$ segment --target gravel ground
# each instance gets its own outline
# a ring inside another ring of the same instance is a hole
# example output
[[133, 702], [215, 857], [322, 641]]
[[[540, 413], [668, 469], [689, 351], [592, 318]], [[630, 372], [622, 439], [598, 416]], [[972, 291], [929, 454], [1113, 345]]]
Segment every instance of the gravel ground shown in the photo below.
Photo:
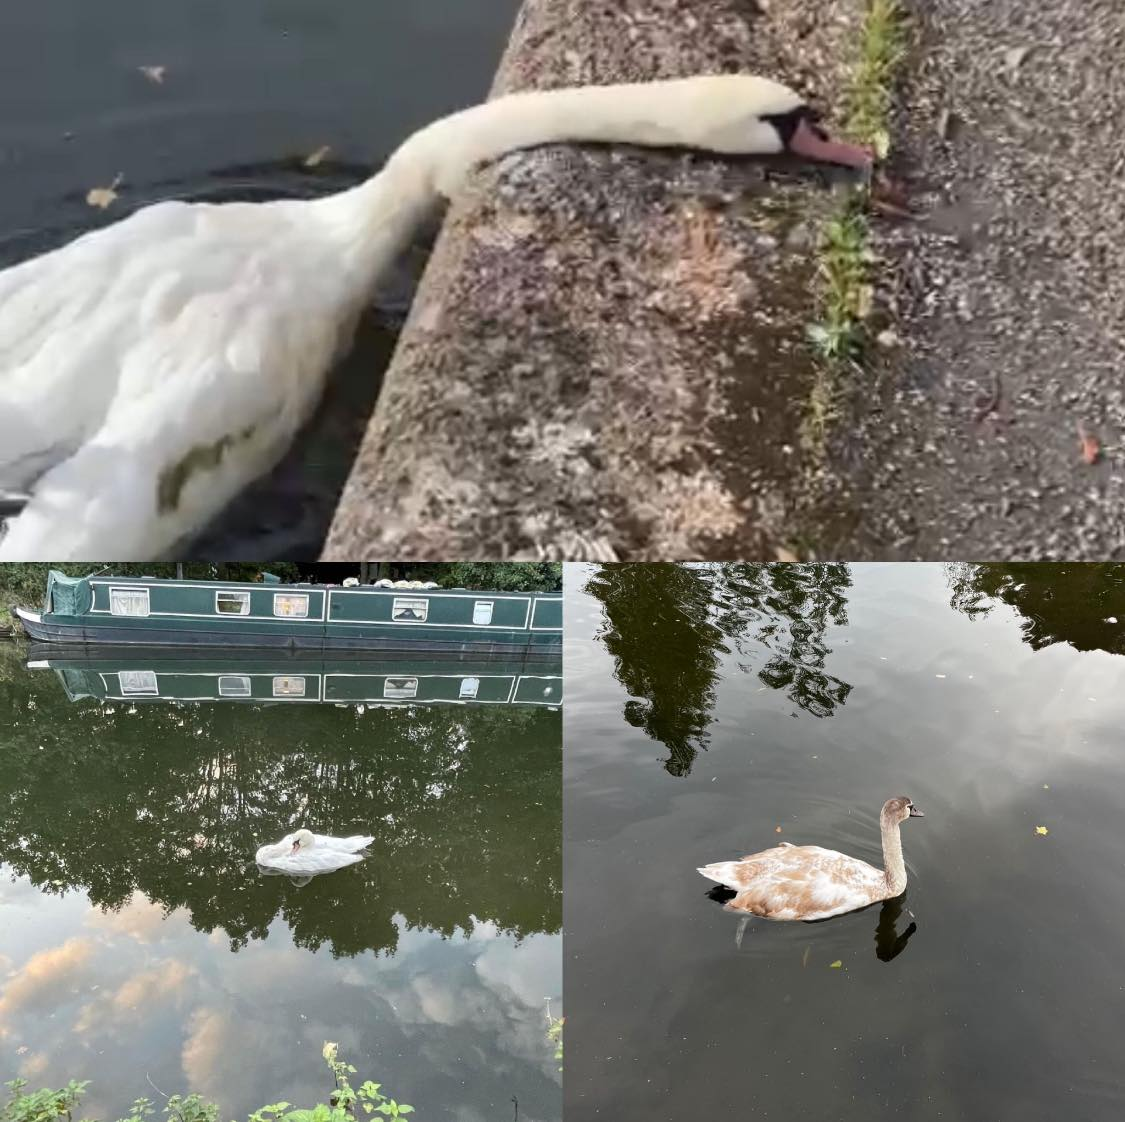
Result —
[[[857, 394], [850, 413], [855, 426], [840, 426], [835, 446], [836, 492], [828, 501], [842, 517], [822, 528], [817, 552], [847, 557], [993, 559], [1104, 559], [1125, 557], [1125, 310], [1125, 66], [1125, 7], [1120, 0], [1063, 0], [1056, 4], [1026, 4], [1019, 0], [927, 0], [916, 18], [917, 37], [895, 131], [895, 174], [903, 177], [920, 218], [914, 222], [877, 221], [877, 247], [887, 260], [901, 346], [884, 352], [878, 383]], [[1097, 440], [1100, 458], [1088, 464], [1081, 435]]]

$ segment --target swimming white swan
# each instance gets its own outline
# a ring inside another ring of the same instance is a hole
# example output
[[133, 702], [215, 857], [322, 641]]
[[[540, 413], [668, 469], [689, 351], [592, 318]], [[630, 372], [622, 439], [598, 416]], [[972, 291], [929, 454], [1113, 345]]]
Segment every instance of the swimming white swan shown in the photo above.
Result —
[[295, 876], [312, 875], [333, 871], [363, 860], [362, 850], [374, 841], [374, 837], [357, 835], [343, 838], [314, 834], [306, 829], [300, 829], [272, 845], [264, 845], [257, 850], [255, 858], [257, 864], [266, 868]]
[[219, 512], [243, 487], [275, 465], [318, 402], [330, 365], [351, 343], [354, 328], [380, 274], [400, 251], [437, 195], [451, 195], [472, 166], [510, 151], [553, 142], [592, 141], [687, 147], [722, 153], [776, 153], [786, 149], [808, 158], [856, 166], [870, 165], [870, 152], [825, 138], [799, 95], [759, 76], [720, 75], [634, 85], [577, 88], [516, 94], [442, 118], [408, 138], [376, 175], [354, 188], [317, 200], [211, 204], [164, 201], [40, 257], [0, 271], [0, 490], [30, 495], [0, 544], [0, 560], [73, 559], [107, 556], [128, 560], [157, 560]]
[[718, 862], [697, 869], [702, 875], [736, 892], [736, 896], [725, 904], [728, 909], [779, 920], [817, 920], [832, 917], [901, 895], [908, 885], [898, 826], [908, 818], [924, 816], [905, 795], [889, 799], [881, 809], [880, 820], [885, 870], [881, 870], [855, 858], [816, 846], [794, 846], [789, 843], [733, 861]]

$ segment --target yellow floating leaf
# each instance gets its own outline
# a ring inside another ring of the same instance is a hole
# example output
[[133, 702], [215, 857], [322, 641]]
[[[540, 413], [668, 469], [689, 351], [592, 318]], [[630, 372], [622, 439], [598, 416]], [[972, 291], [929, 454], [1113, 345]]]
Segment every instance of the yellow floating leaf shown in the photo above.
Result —
[[835, 969], [842, 968], [843, 965], [842, 960], [838, 959], [831, 963], [830, 964], [830, 968]]
[[166, 70], [166, 66], [160, 65], [158, 66], [142, 66], [138, 67], [139, 72], [149, 80], [156, 84], [162, 84]]
[[886, 160], [890, 149], [890, 137], [886, 129], [878, 129], [872, 137], [872, 145], [879, 160]]
[[1036, 834], [1041, 835], [1047, 835], [1049, 832], [1047, 827], [1043, 826], [1036, 826], [1035, 829]]
[[306, 168], [314, 168], [320, 165], [323, 161], [332, 151], [331, 146], [323, 145], [310, 154], [304, 159], [303, 163]]
[[87, 192], [86, 199], [89, 206], [105, 209], [109, 207], [118, 197], [116, 189], [122, 182], [123, 177], [119, 172], [108, 187], [94, 187]]

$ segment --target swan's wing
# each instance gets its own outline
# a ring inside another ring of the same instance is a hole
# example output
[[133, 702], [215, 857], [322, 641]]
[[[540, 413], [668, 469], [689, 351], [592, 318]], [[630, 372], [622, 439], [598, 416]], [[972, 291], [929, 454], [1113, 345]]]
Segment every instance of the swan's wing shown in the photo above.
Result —
[[122, 364], [118, 392], [108, 406], [103, 424], [70, 456], [52, 468], [32, 486], [32, 497], [0, 544], [0, 560], [31, 560], [48, 556], [74, 560], [109, 552], [123, 559], [136, 561], [156, 559], [201, 527], [247, 484], [274, 465], [317, 402], [337, 344], [337, 324], [314, 309], [300, 316], [273, 293], [263, 294], [260, 303], [246, 292], [237, 296], [193, 296], [177, 318], [136, 345]]
[[376, 839], [372, 836], [357, 835], [345, 837], [338, 837], [319, 835], [314, 835], [315, 846], [342, 852], [352, 853], [367, 847]]
[[808, 919], [825, 918], [863, 907], [878, 899], [885, 886], [884, 874], [864, 862], [817, 846], [779, 847], [745, 857], [740, 861], [719, 862], [699, 869], [702, 874], [734, 890], [737, 894], [726, 907], [776, 919]]
[[151, 296], [180, 271], [194, 241], [194, 207], [174, 202], [153, 205], [114, 225], [87, 234], [57, 250], [0, 271], [0, 481], [10, 486], [26, 486], [47, 468], [67, 457], [102, 421], [109, 403], [116, 394], [121, 370], [118, 358], [157, 325], [161, 302]]
[[317, 875], [331, 872], [363, 860], [362, 855], [312, 849], [292, 855], [278, 855], [263, 864], [266, 868], [293, 876]]
[[[335, 248], [316, 227], [305, 228], [301, 211], [275, 204], [229, 204], [217, 207], [163, 204], [0, 276], [15, 310], [0, 306], [0, 486], [25, 487], [30, 473], [48, 469], [32, 487], [32, 498], [0, 546], [0, 558], [16, 560], [53, 556], [78, 560], [106, 551], [127, 560], [153, 560], [200, 527], [243, 487], [274, 464], [317, 402], [330, 364], [351, 331], [365, 295], [339, 278], [332, 264]], [[49, 290], [71, 268], [75, 273], [55, 296]]]

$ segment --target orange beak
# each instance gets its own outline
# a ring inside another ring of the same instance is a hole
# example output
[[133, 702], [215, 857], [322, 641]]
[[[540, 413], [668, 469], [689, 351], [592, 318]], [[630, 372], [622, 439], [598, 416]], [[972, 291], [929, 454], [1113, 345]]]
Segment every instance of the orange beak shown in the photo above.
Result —
[[789, 150], [798, 155], [817, 161], [865, 169], [871, 168], [875, 160], [874, 152], [867, 148], [842, 142], [833, 141], [825, 136], [805, 119], [801, 118], [798, 122], [789, 141]]

